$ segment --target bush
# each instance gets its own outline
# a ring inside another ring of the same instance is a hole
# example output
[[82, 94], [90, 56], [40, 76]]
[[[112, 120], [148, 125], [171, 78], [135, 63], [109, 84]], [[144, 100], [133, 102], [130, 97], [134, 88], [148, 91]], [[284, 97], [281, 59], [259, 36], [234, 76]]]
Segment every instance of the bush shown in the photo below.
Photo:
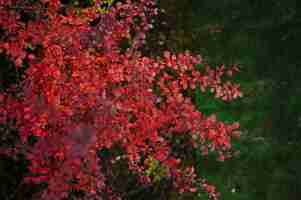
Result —
[[15, 64], [16, 72], [23, 72], [18, 83], [5, 88], [0, 97], [0, 123], [9, 125], [11, 129], [17, 129], [20, 140], [13, 148], [3, 150], [6, 154], [13, 156], [17, 153], [24, 154], [29, 163], [28, 169], [30, 174], [23, 180], [27, 183], [41, 184], [46, 183], [47, 187], [43, 190], [38, 198], [47, 199], [63, 199], [73, 192], [85, 194], [85, 199], [117, 199], [126, 198], [127, 190], [121, 190], [116, 183], [115, 166], [124, 162], [134, 180], [148, 186], [167, 179], [180, 193], [195, 192], [200, 188], [207, 192], [210, 198], [216, 199], [218, 195], [214, 187], [203, 178], [197, 177], [194, 171], [193, 164], [184, 154], [190, 154], [192, 149], [198, 149], [205, 155], [212, 151], [216, 152], [220, 161], [231, 157], [231, 139], [239, 136], [239, 123], [226, 124], [217, 120], [214, 114], [208, 117], [198, 111], [193, 101], [195, 91], [204, 92], [209, 89], [217, 97], [227, 102], [242, 96], [238, 85], [224, 80], [224, 77], [231, 77], [239, 68], [235, 66], [227, 69], [223, 66], [213, 69], [202, 61], [201, 56], [193, 56], [189, 52], [173, 54], [166, 50], [162, 58], [145, 57], [140, 51], [145, 43], [145, 34], [151, 28], [150, 21], [158, 12], [154, 1], [150, 0], [109, 2], [106, 11], [99, 9], [103, 2], [99, 1], [90, 1], [86, 4], [80, 4], [73, 1], [45, 0], [35, 1], [12, 0], [0, 2], [0, 24], [3, 35], [0, 42], [1, 53]]

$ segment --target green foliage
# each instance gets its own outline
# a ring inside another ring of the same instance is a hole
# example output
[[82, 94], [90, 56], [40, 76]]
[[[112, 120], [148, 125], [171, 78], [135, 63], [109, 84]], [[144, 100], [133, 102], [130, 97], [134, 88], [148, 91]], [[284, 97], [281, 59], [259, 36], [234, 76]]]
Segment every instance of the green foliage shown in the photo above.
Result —
[[[221, 199], [228, 200], [243, 200], [264, 199], [268, 200], [297, 199], [300, 194], [299, 189], [301, 185], [300, 161], [298, 157], [301, 149], [299, 144], [301, 137], [301, 106], [300, 102], [301, 91], [300, 87], [301, 63], [299, 52], [300, 37], [296, 36], [301, 32], [299, 11], [295, 0], [282, 1], [276, 0], [269, 0], [265, 1], [255, 0], [244, 1], [238, 0], [206, 0], [202, 1], [192, 0], [190, 5], [185, 1], [178, 1], [167, 8], [168, 14], [174, 21], [172, 39], [168, 46], [174, 47], [175, 51], [189, 49], [201, 54], [204, 60], [212, 66], [238, 64], [243, 68], [236, 80], [240, 84], [244, 95], [244, 99], [227, 104], [217, 100], [212, 100], [213, 94], [208, 91], [202, 93], [198, 87], [194, 93], [194, 101], [199, 110], [208, 115], [216, 112], [218, 119], [230, 122], [239, 121], [243, 133], [240, 141], [233, 143], [233, 148], [240, 151], [239, 156], [234, 158], [229, 162], [220, 163], [215, 160], [214, 156], [207, 158], [202, 157], [199, 152], [195, 152], [198, 164], [198, 173], [207, 177], [221, 191]], [[196, 66], [200, 71], [204, 66]], [[207, 198], [201, 195], [199, 199]]]
[[146, 173], [147, 176], [151, 178], [151, 180], [153, 183], [157, 183], [161, 181], [162, 178], [168, 174], [166, 170], [168, 170], [159, 164], [161, 163], [158, 160], [151, 158], [149, 160], [149, 166], [145, 173]]

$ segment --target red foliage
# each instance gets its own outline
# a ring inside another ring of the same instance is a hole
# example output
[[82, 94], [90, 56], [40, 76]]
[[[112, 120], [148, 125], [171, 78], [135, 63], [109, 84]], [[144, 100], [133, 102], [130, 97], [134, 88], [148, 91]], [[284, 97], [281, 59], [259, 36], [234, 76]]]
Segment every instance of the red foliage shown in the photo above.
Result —
[[[14, 118], [20, 135], [22, 149], [30, 163], [29, 169], [31, 174], [25, 180], [37, 184], [45, 182], [49, 185], [42, 195], [43, 199], [61, 199], [67, 196], [70, 190], [82, 190], [96, 198], [98, 194], [107, 193], [113, 199], [119, 199], [114, 193], [114, 189], [105, 184], [106, 176], [101, 170], [103, 166], [97, 155], [98, 150], [111, 149], [117, 144], [125, 153], [129, 168], [138, 175], [143, 183], [150, 184], [150, 180], [145, 174], [148, 162], [142, 162], [142, 158], [153, 157], [168, 169], [168, 177], [173, 177], [174, 185], [181, 192], [195, 192], [198, 186], [203, 187], [214, 198], [218, 197], [214, 187], [197, 180], [193, 166], [184, 167], [181, 160], [176, 157], [171, 147], [171, 136], [188, 135], [194, 148], [200, 148], [205, 155], [210, 149], [219, 152], [219, 159], [223, 160], [231, 148], [231, 139], [239, 127], [238, 123], [225, 124], [214, 117], [207, 117], [198, 111], [190, 98], [183, 95], [183, 90], [194, 89], [198, 86], [204, 91], [210, 88], [216, 97], [228, 101], [241, 96], [238, 85], [229, 82], [223, 83], [220, 78], [225, 74], [231, 76], [238, 68], [226, 71], [224, 67], [213, 69], [206, 65], [203, 73], [195, 69], [195, 65], [202, 63], [201, 57], [192, 55], [188, 52], [175, 55], [167, 51], [162, 58], [151, 58], [141, 55], [139, 48], [144, 44], [145, 34], [150, 27], [149, 20], [158, 12], [152, 0], [127, 1], [117, 3], [106, 13], [97, 13], [96, 8], [101, 1], [98, 1], [92, 6], [78, 10], [74, 6], [61, 4], [59, 0], [42, 0], [33, 2], [20, 0], [0, 0], [0, 25], [5, 32], [0, 42], [0, 50], [14, 61], [18, 70], [27, 64], [23, 81], [19, 85], [19, 90], [13, 95], [4, 92], [0, 97], [0, 124]], [[119, 44], [127, 40], [131, 46], [122, 52]], [[27, 139], [34, 135], [38, 141], [30, 146]], [[31, 14], [35, 17], [25, 20], [20, 11]]]

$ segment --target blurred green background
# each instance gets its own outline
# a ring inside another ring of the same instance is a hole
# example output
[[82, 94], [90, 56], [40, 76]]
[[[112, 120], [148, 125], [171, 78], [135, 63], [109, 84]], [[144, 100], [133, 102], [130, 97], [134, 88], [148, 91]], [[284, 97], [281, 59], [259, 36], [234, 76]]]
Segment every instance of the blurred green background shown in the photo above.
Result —
[[210, 158], [206, 159], [198, 156], [198, 173], [208, 178], [211, 183], [216, 185], [221, 193], [221, 199], [226, 200], [297, 200], [301, 198], [301, 115], [301, 55], [300, 51], [301, 37], [301, 13], [295, 0], [174, 0], [161, 0], [160, 4], [166, 11], [164, 19], [168, 25], [163, 25], [162, 38], [167, 40], [165, 46], [177, 51], [190, 50], [195, 53], [200, 53], [208, 63], [214, 66], [223, 65], [239, 64], [242, 68], [242, 72], [234, 79], [241, 84], [244, 95], [243, 99], [227, 104], [215, 100], [209, 95], [203, 95], [198, 98], [200, 104], [199, 109], [207, 114], [215, 113], [224, 121], [237, 121], [241, 123], [242, 136], [241, 140], [235, 143], [233, 147], [240, 151], [240, 156], [222, 163]]

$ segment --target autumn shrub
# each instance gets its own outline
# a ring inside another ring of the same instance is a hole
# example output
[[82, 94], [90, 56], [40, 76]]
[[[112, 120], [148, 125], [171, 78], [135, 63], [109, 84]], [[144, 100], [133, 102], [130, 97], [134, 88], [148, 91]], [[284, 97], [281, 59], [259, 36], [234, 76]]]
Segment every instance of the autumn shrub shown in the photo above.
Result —
[[13, 156], [21, 152], [29, 162], [28, 169], [30, 173], [24, 178], [24, 183], [47, 184], [37, 199], [64, 199], [73, 191], [83, 192], [86, 199], [124, 199], [126, 194], [116, 188], [112, 182], [114, 178], [114, 166], [123, 162], [136, 178], [138, 182], [144, 185], [152, 185], [163, 177], [171, 182], [173, 187], [180, 193], [195, 192], [202, 189], [208, 193], [210, 198], [215, 199], [219, 196], [215, 188], [202, 177], [197, 177], [192, 164], [187, 164], [184, 154], [192, 151], [184, 151], [176, 142], [180, 138], [185, 138], [183, 145], [192, 149], [199, 149], [205, 157], [211, 151], [216, 152], [220, 161], [231, 157], [231, 139], [239, 136], [239, 123], [226, 124], [218, 120], [214, 115], [206, 116], [197, 110], [193, 100], [193, 92], [197, 87], [203, 92], [209, 90], [217, 97], [227, 102], [242, 96], [238, 84], [224, 81], [224, 77], [230, 77], [239, 70], [236, 66], [228, 68], [223, 67], [212, 68], [202, 61], [201, 56], [195, 56], [188, 52], [175, 54], [166, 51], [162, 57], [153, 58], [143, 55], [140, 50], [145, 45], [145, 34], [151, 27], [151, 19], [159, 12], [153, 0], [141, 0], [111, 1], [106, 10], [100, 9], [103, 1], [90, 1], [85, 4], [72, 1], [48, 0], [0, 0], [0, 25], [2, 33], [0, 43], [1, 54], [15, 64], [16, 73], [20, 73], [18, 81], [3, 89], [0, 95], [0, 123], [18, 131], [19, 140], [12, 146], [7, 145], [0, 152]]

